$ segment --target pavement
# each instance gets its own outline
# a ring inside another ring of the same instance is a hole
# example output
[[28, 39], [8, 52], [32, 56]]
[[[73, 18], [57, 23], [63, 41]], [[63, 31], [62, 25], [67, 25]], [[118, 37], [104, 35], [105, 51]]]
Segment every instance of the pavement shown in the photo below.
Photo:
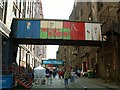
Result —
[[[85, 88], [95, 88], [93, 87], [98, 88], [107, 88], [109, 90], [120, 90], [120, 86], [119, 86], [114, 83], [105, 83], [105, 81], [106, 80], [102, 79], [97, 78], [99, 79], [94, 78], [80, 77], [81, 78], [76, 78], [75, 83], [69, 83], [69, 86], [68, 84], [67, 88], [81, 88], [81, 90], [83, 89], [84, 90], [88, 90]], [[52, 82], [51, 85], [43, 84], [38, 83], [40, 82], [36, 83], [33, 83], [33, 86], [30, 88], [32, 89], [36, 88], [35, 89], [39, 88], [40, 90], [40, 88], [43, 89], [44, 88], [45, 89], [46, 87], [46, 90], [52, 89], [53, 90], [53, 88], [56, 89], [60, 89], [64, 90], [62, 89], [66, 88], [64, 85], [64, 79], [58, 79], [58, 77], [54, 78], [52, 78]]]
[[46, 84], [42, 84], [39, 82], [35, 83], [34, 81], [32, 88], [65, 88], [63, 81], [63, 79], [53, 78], [52, 79], [52, 83], [50, 84], [44, 83]]
[[94, 83], [102, 86], [110, 89], [119, 89], [120, 90], [120, 85], [117, 85], [116, 82], [105, 82], [105, 80], [104, 79], [96, 78], [92, 78], [82, 77], [82, 79], [86, 79], [86, 80]]

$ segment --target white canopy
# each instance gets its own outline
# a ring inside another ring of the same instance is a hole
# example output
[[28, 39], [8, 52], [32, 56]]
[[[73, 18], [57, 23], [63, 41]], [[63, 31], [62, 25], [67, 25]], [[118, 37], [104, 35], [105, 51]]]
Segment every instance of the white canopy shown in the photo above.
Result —
[[41, 66], [37, 66], [39, 67], [34, 68], [34, 70], [39, 69], [39, 70], [44, 69], [45, 71], [45, 68]]
[[44, 67], [40, 66], [39, 66], [35, 68], [34, 69], [34, 78], [40, 78], [45, 76], [46, 69]]

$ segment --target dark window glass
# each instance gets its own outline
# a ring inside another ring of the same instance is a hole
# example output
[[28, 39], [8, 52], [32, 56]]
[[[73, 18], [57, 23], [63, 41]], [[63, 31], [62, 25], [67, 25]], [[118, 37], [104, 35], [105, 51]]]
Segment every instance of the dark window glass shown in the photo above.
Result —
[[0, 1], [0, 19], [2, 22], [3, 18], [3, 3], [4, 2]]
[[103, 2], [97, 2], [97, 6], [98, 12], [100, 11], [103, 6]]
[[20, 19], [21, 9], [21, 1], [18, 3], [20, 3], [19, 6], [19, 17]]
[[6, 25], [6, 21], [7, 11], [7, 6], [8, 2], [4, 2], [5, 6], [4, 4], [5, 8], [4, 17], [4, 22]]

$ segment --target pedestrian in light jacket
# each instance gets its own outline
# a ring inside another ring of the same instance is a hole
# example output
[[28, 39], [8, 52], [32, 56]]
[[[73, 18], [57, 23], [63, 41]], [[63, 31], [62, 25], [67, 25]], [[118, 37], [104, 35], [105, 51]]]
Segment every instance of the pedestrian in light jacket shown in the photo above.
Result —
[[64, 78], [65, 88], [68, 84], [68, 79], [70, 75], [67, 69], [64, 74]]

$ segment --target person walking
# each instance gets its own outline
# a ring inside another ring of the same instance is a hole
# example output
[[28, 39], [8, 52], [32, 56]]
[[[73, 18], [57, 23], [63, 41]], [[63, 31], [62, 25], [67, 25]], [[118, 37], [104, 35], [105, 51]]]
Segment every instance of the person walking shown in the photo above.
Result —
[[63, 80], [64, 78], [64, 71], [62, 69], [61, 74]]
[[80, 79], [81, 73], [79, 69], [78, 68], [77, 73], [77, 75]]
[[60, 80], [61, 78], [61, 69], [59, 69], [58, 74]]
[[46, 77], [47, 81], [46, 82], [48, 86], [50, 83], [50, 79], [49, 81], [50, 75], [48, 71], [46, 74]]
[[53, 78], [55, 78], [56, 74], [55, 69], [53, 71]]
[[50, 69], [46, 68], [46, 80], [47, 78], [46, 83], [47, 85], [51, 85], [51, 74]]
[[52, 77], [53, 71], [51, 69], [49, 72], [49, 80], [50, 86], [52, 83]]
[[68, 70], [65, 70], [64, 77], [65, 88], [67, 85], [68, 87], [68, 82], [69, 74]]
[[75, 83], [75, 70], [73, 69], [72, 68], [70, 74], [71, 78], [71, 82]]

